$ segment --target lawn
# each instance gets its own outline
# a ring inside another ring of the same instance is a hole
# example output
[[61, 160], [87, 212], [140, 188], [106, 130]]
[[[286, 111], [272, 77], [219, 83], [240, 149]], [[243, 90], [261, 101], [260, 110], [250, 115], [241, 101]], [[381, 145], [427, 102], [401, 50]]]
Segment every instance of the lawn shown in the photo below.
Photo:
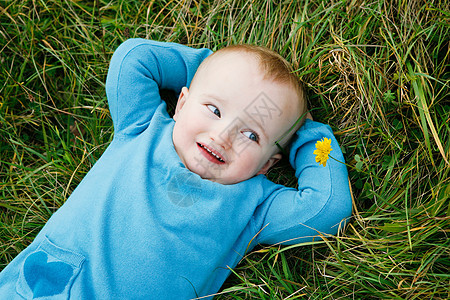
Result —
[[[113, 131], [104, 88], [109, 61], [114, 50], [127, 38], [137, 37], [182, 43], [194, 47], [207, 47], [213, 50], [235, 43], [250, 43], [266, 46], [278, 52], [293, 64], [296, 74], [308, 89], [308, 100], [314, 119], [330, 125], [339, 141], [348, 165], [354, 203], [353, 216], [344, 233], [317, 243], [287, 247], [261, 246], [244, 258], [226, 282], [217, 299], [448, 299], [450, 295], [450, 225], [450, 100], [450, 9], [447, 1], [400, 0], [396, 1], [336, 1], [332, 0], [278, 1], [198, 1], [166, 0], [160, 1], [0, 0], [0, 270], [30, 243], [48, 219], [64, 202], [113, 139]], [[296, 178], [285, 160], [268, 174], [273, 181], [295, 187]]]

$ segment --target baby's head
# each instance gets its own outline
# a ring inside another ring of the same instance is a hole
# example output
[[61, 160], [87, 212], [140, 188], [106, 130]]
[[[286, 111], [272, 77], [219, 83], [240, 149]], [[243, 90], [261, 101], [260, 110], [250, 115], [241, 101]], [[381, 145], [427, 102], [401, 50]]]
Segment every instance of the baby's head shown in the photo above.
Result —
[[282, 156], [276, 142], [283, 147], [287, 146], [290, 139], [300, 126], [304, 118], [298, 123], [299, 117], [304, 115], [307, 109], [301, 85], [293, 74], [288, 63], [276, 53], [263, 47], [244, 45], [236, 45], [221, 49], [204, 60], [196, 72], [189, 89], [185, 87], [180, 94], [174, 116], [175, 124], [173, 134], [173, 142], [180, 159], [188, 169], [206, 179], [225, 184], [238, 183], [259, 174], [265, 174]]

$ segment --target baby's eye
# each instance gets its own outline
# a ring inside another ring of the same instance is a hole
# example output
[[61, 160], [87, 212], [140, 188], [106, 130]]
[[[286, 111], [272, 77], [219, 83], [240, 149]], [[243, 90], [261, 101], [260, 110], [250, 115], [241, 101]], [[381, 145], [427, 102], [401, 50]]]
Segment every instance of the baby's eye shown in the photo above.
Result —
[[221, 116], [219, 109], [213, 105], [207, 105], [208, 109], [212, 112], [219, 117]]
[[259, 136], [255, 133], [251, 131], [244, 131], [243, 133], [246, 137], [255, 142], [258, 142], [259, 140]]

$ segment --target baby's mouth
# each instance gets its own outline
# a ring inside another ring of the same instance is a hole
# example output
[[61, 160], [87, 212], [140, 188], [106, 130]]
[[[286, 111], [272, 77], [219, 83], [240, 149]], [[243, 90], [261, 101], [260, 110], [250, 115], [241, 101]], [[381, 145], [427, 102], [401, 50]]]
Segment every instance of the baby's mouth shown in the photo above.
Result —
[[225, 161], [222, 155], [213, 149], [208, 148], [207, 146], [200, 143], [197, 143], [199, 150], [205, 158], [207, 158], [210, 162], [218, 164], [225, 164]]

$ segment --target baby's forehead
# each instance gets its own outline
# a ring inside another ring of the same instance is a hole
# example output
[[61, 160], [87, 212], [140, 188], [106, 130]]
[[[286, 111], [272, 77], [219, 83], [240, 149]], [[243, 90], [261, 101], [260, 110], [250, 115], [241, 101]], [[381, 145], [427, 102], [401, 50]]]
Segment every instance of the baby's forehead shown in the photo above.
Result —
[[227, 69], [230, 71], [240, 72], [238, 71], [242, 68], [255, 68], [261, 71], [260, 64], [257, 58], [253, 55], [240, 51], [227, 51], [225, 52], [221, 52], [213, 54], [206, 62], [209, 66], [217, 68], [219, 66]]
[[228, 76], [235, 77], [236, 75], [247, 74], [254, 80], [262, 81], [264, 78], [264, 74], [256, 57], [240, 51], [227, 51], [223, 53], [214, 53], [202, 62], [194, 76], [191, 84], [191, 88], [195, 83], [203, 85], [210, 80], [222, 80]]

